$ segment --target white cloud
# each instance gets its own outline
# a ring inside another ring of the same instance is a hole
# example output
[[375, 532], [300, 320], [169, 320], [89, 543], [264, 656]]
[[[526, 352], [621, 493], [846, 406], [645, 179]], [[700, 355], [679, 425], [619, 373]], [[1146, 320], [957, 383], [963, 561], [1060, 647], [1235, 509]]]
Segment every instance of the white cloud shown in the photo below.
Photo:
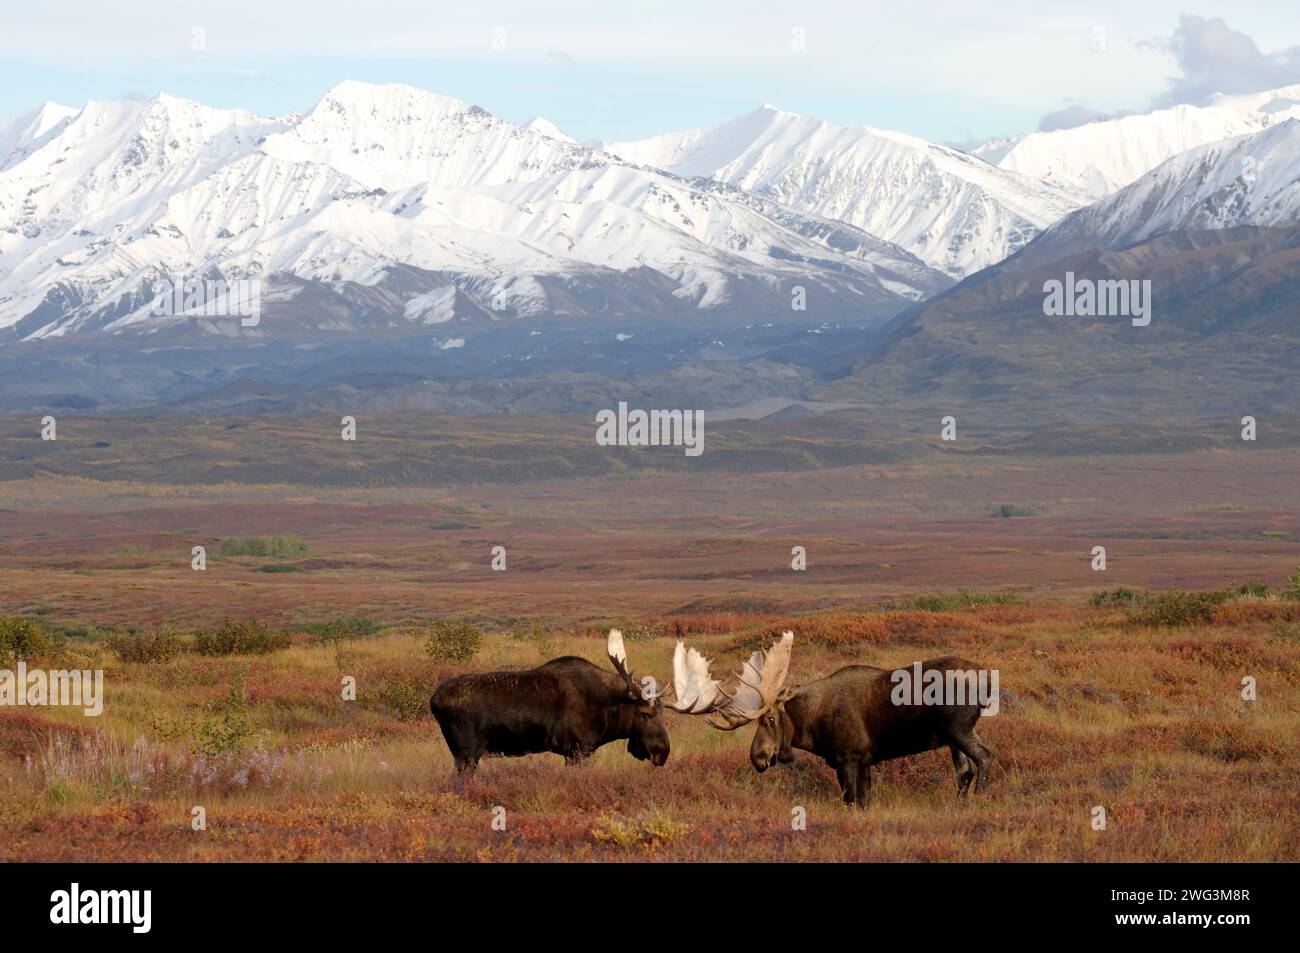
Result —
[[1182, 103], [1198, 103], [1214, 93], [1248, 93], [1300, 83], [1300, 46], [1294, 46], [1269, 54], [1261, 52], [1254, 39], [1242, 32], [1232, 29], [1223, 19], [1184, 15], [1169, 41], [1164, 46], [1175, 58], [1183, 75], [1171, 80], [1168, 89], [1156, 98], [1154, 106], [1170, 106]]

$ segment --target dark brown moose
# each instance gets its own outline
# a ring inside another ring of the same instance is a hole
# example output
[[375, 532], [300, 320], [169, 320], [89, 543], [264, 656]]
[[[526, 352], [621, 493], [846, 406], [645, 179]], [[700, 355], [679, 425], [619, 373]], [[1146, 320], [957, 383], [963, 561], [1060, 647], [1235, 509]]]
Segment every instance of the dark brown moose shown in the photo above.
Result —
[[[429, 703], [453, 758], [456, 780], [471, 776], [483, 755], [519, 756], [544, 752], [560, 753], [570, 765], [582, 762], [602, 745], [626, 739], [629, 754], [662, 767], [671, 751], [662, 712], [666, 708], [686, 714], [701, 715], [714, 712], [727, 699], [717, 682], [708, 679], [708, 663], [698, 652], [678, 644], [674, 653], [673, 683], [665, 693], [658, 692], [653, 678], [638, 682], [629, 671], [621, 631], [612, 628], [606, 641], [613, 672], [576, 656], [561, 657], [529, 670], [469, 674], [455, 677], [437, 686]], [[671, 693], [674, 703], [663, 700]]]
[[[755, 651], [740, 673], [738, 686], [710, 724], [723, 730], [734, 730], [752, 722], [758, 725], [750, 750], [750, 761], [760, 773], [775, 764], [792, 762], [796, 748], [817, 754], [836, 770], [845, 804], [865, 807], [871, 794], [871, 764], [948, 746], [957, 773], [957, 796], [965, 794], [974, 778], [981, 792], [987, 783], [993, 754], [974, 731], [982, 709], [974, 685], [979, 667], [954, 655], [925, 661], [910, 669], [891, 670], [862, 665], [846, 666], [797, 690], [785, 689], [794, 635], [786, 631], [767, 653]], [[926, 704], [919, 684], [906, 686], [917, 693], [901, 704], [897, 690], [905, 678], [917, 681], [918, 674], [925, 681], [959, 689]]]

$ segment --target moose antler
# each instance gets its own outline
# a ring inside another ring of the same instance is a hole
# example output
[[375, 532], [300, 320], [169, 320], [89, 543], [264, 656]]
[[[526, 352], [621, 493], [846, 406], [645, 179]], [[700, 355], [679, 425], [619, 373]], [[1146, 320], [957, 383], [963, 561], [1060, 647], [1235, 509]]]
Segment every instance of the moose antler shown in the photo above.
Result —
[[710, 725], [721, 730], [735, 730], [759, 718], [779, 700], [789, 667], [793, 642], [793, 631], [784, 631], [780, 640], [765, 652], [756, 650], [742, 667], [737, 687], [727, 704], [717, 710], [722, 722], [708, 720]]
[[675, 699], [673, 703], [664, 702], [665, 706], [679, 713], [691, 715], [705, 715], [719, 710], [731, 700], [731, 696], [723, 690], [719, 682], [711, 677], [709, 669], [710, 661], [694, 648], [688, 649], [680, 639], [675, 648], [673, 658], [673, 681], [665, 693], [671, 692]]
[[612, 628], [608, 633], [607, 642], [607, 652], [614, 668], [624, 681], [630, 698], [638, 701], [642, 700], [642, 691], [628, 670], [626, 662], [626, 651], [621, 630]]

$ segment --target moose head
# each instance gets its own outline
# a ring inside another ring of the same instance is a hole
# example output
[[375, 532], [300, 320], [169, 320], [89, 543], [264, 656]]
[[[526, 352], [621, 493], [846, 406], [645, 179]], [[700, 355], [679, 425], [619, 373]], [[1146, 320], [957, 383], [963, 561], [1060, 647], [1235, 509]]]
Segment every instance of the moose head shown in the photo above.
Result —
[[793, 641], [793, 631], [784, 631], [780, 640], [765, 651], [755, 651], [743, 665], [736, 688], [726, 703], [715, 709], [717, 719], [709, 719], [710, 725], [721, 730], [732, 731], [751, 723], [758, 725], [750, 750], [750, 761], [760, 773], [778, 762], [786, 763], [793, 760], [792, 744], [794, 727], [785, 710], [785, 703], [795, 692], [784, 687], [790, 664]]
[[620, 629], [611, 629], [607, 638], [607, 653], [616, 672], [623, 681], [623, 694], [618, 708], [619, 728], [626, 731], [628, 752], [638, 759], [660, 766], [666, 762], [670, 750], [668, 734], [662, 716], [664, 708], [687, 715], [710, 715], [731, 699], [709, 675], [709, 662], [694, 648], [688, 650], [680, 640], [674, 649], [672, 682], [662, 692], [653, 676], [646, 676], [638, 680], [629, 671], [624, 641]]

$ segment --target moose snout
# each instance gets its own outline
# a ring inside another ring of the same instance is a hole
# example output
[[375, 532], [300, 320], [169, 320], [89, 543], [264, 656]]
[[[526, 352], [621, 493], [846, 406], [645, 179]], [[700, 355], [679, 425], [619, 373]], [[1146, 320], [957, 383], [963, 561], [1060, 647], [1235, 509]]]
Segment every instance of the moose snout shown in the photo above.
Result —
[[770, 734], [761, 730], [755, 737], [750, 749], [750, 760], [756, 771], [762, 773], [777, 762], [778, 749], [775, 741]]
[[649, 759], [654, 766], [661, 767], [667, 762], [670, 752], [669, 740], [666, 732], [660, 732], [650, 738], [647, 745]]
[[670, 748], [665, 732], [661, 734], [653, 734], [648, 737], [635, 735], [628, 740], [628, 751], [639, 760], [648, 761], [654, 766], [659, 767], [663, 766], [668, 760]]

